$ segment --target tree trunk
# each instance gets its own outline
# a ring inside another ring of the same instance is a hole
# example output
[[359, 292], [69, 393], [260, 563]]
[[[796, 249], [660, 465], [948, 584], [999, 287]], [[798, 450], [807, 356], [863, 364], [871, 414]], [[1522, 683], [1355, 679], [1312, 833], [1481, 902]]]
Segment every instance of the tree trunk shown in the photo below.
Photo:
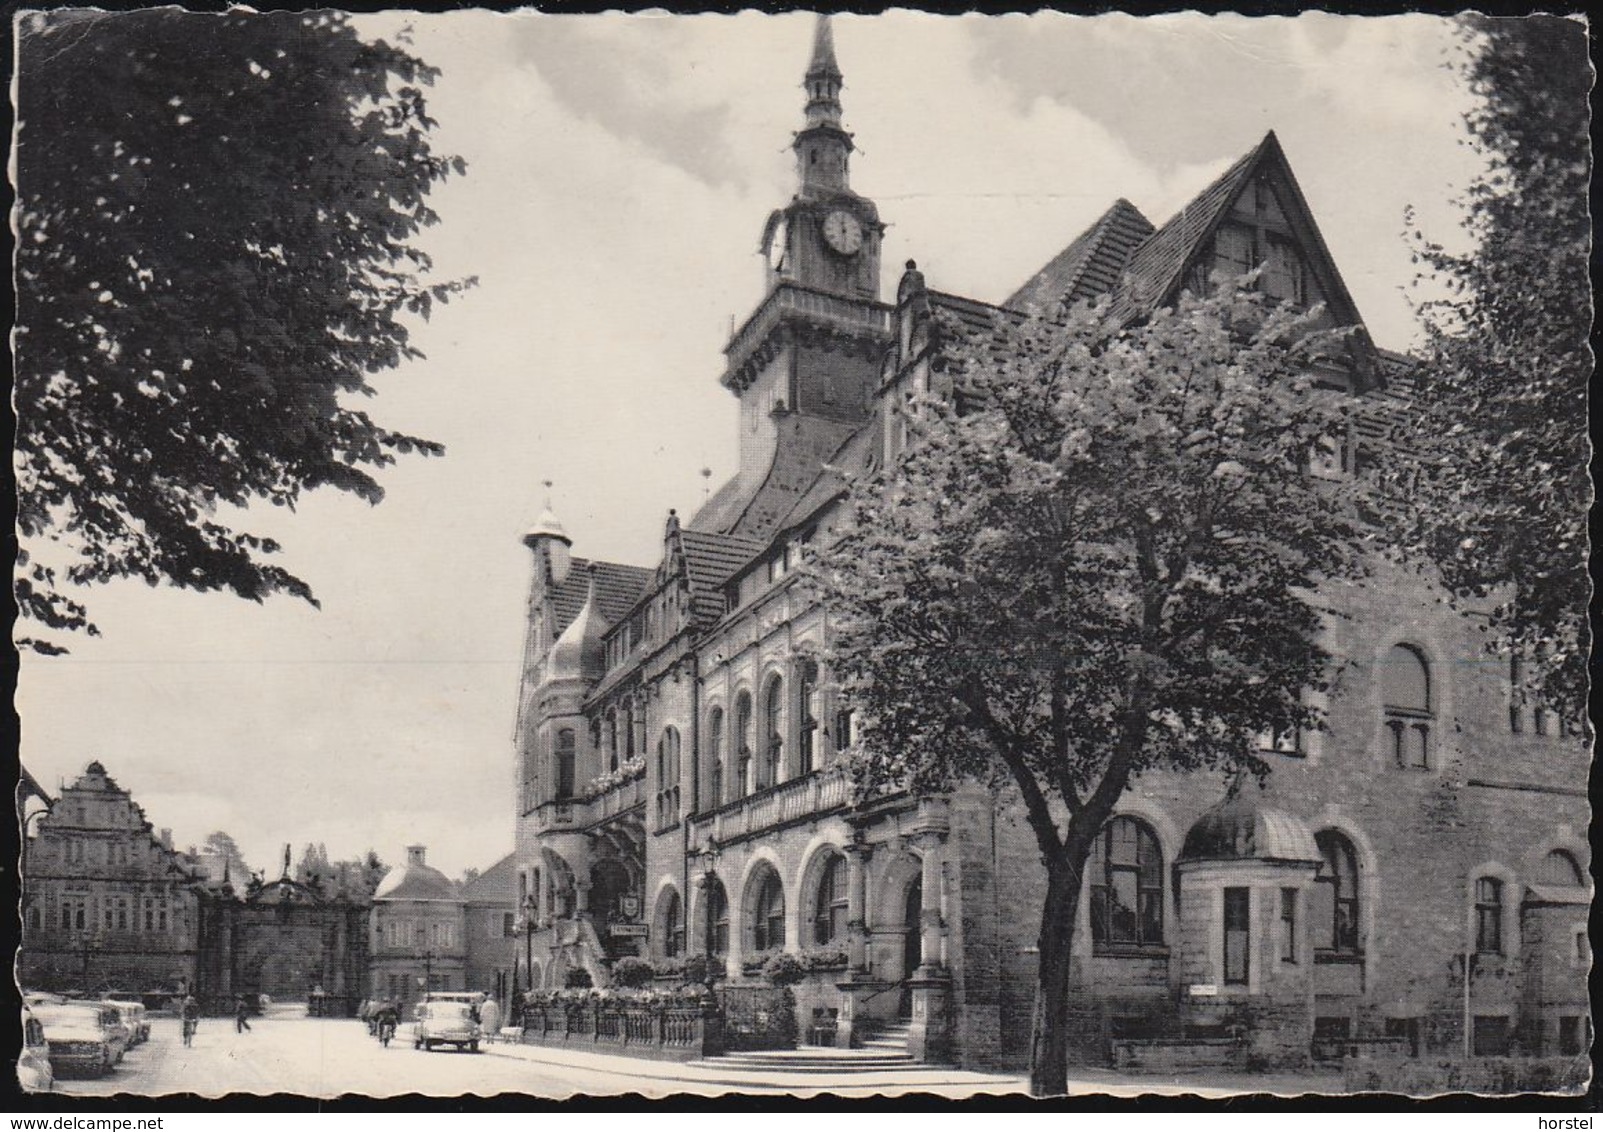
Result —
[[1048, 865], [1048, 884], [1038, 941], [1038, 974], [1031, 1056], [1030, 1094], [1039, 1097], [1064, 1095], [1067, 1091], [1068, 1021], [1068, 996], [1071, 947], [1080, 891], [1080, 873], [1083, 866], [1071, 869], [1066, 855]]

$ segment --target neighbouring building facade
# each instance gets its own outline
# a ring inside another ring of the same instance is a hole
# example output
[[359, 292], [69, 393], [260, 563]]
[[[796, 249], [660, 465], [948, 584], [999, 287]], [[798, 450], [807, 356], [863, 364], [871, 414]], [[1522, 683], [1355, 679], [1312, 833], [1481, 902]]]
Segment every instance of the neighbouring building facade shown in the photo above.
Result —
[[457, 884], [427, 863], [425, 845], [407, 846], [407, 861], [386, 873], [374, 893], [370, 917], [369, 997], [404, 1003], [420, 1001], [426, 991], [455, 991], [484, 989], [467, 985], [467, 902]]
[[511, 853], [460, 886], [464, 907], [466, 951], [465, 989], [484, 991], [503, 1005], [507, 1003], [519, 959], [517, 950], [516, 863]]
[[137, 802], [95, 761], [40, 814], [32, 837], [24, 830], [23, 885], [23, 929], [17, 967], [19, 983], [28, 989], [76, 990], [187, 991], [196, 985], [204, 909], [211, 899], [207, 877], [197, 857], [174, 850], [169, 830], [155, 831]]
[[[525, 537], [533, 567], [518, 723], [514, 902], [535, 985], [556, 987], [577, 967], [603, 986], [616, 959], [638, 954], [669, 978], [695, 953], [721, 957], [731, 981], [762, 980], [762, 963], [778, 951], [798, 956], [810, 972], [796, 991], [801, 1022], [828, 1015], [837, 1043], [904, 1016], [916, 1055], [981, 1067], [1027, 1061], [1043, 871], [1022, 813], [975, 784], [934, 799], [891, 795], [855, 804], [837, 754], [854, 742], [851, 706], [835, 697], [820, 662], [830, 617], [794, 589], [792, 569], [810, 541], [827, 536], [847, 471], [896, 461], [906, 441], [903, 402], [913, 391], [955, 396], [936, 364], [942, 326], [982, 333], [992, 320], [1110, 294], [1116, 315], [1134, 320], [1220, 268], [1233, 275], [1263, 264], [1260, 285], [1276, 298], [1325, 306], [1335, 324], [1357, 328], [1349, 358], [1321, 380], [1354, 398], [1354, 428], [1311, 471], [1350, 477], [1385, 414], [1407, 411], [1407, 359], [1374, 348], [1273, 133], [1161, 227], [1122, 199], [999, 307], [932, 289], [910, 262], [892, 301], [879, 296], [881, 218], [848, 184], [853, 141], [840, 122], [842, 78], [823, 16], [806, 75], [796, 197], [766, 220], [768, 293], [728, 343], [722, 383], [739, 401], [740, 467], [688, 522], [667, 516], [660, 562], [648, 568], [583, 559], [549, 508]], [[1098, 842], [1081, 906], [1070, 995], [1080, 1056], [1107, 1062], [1129, 1042], [1199, 1043], [1234, 1035], [1255, 1064], [1293, 1065], [1354, 1042], [1381, 1040], [1417, 1053], [1579, 1052], [1589, 1040], [1586, 921], [1590, 901], [1586, 739], [1554, 718], [1516, 706], [1510, 660], [1485, 653], [1478, 614], [1453, 612], [1423, 578], [1380, 570], [1371, 581], [1326, 593], [1329, 649], [1346, 662], [1326, 698], [1328, 732], [1265, 737], [1270, 784], [1227, 801], [1225, 782], [1203, 775], [1147, 775], [1133, 785]]]

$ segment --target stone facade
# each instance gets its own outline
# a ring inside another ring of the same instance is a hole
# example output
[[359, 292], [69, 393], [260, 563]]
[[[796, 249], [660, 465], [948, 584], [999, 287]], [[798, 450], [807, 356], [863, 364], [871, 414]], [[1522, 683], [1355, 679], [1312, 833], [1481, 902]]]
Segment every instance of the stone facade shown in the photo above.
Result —
[[332, 1015], [354, 1015], [366, 987], [369, 906], [320, 891], [285, 877], [265, 884], [252, 881], [242, 899], [227, 898], [210, 901], [203, 911], [197, 995], [207, 1005], [226, 1009], [237, 995], [266, 995], [280, 1004], [318, 1001], [317, 1010]]
[[113, 780], [100, 762], [93, 762], [38, 819], [35, 835], [27, 839], [23, 878], [24, 906], [23, 932], [18, 961], [18, 979], [25, 988], [182, 992], [195, 984], [204, 906], [209, 900], [206, 877], [196, 857], [173, 850], [168, 830], [157, 834], [129, 793]]
[[463, 895], [466, 951], [465, 989], [485, 991], [504, 1004], [510, 991], [516, 954], [516, 870], [514, 856], [508, 855], [460, 887]]
[[425, 846], [408, 846], [406, 863], [387, 872], [373, 896], [369, 927], [368, 997], [407, 1003], [420, 1001], [426, 991], [479, 990], [466, 984], [467, 959], [466, 903], [456, 884], [425, 862]]
[[[911, 262], [891, 304], [878, 299], [879, 214], [851, 190], [830, 24], [822, 17], [808, 74], [796, 198], [767, 221], [768, 294], [728, 342], [723, 383], [740, 401], [740, 468], [687, 524], [670, 512], [654, 568], [583, 560], [549, 509], [524, 538], [534, 559], [518, 735], [516, 898], [533, 985], [559, 987], [576, 967], [603, 985], [620, 957], [645, 956], [668, 979], [694, 954], [713, 954], [733, 982], [758, 981], [774, 952], [789, 952], [809, 969], [796, 993], [803, 1037], [851, 1044], [879, 1023], [905, 1016], [915, 1055], [977, 1066], [1021, 1064], [1028, 1056], [1043, 871], [1021, 808], [1007, 795], [968, 785], [943, 798], [854, 797], [836, 756], [854, 742], [850, 705], [838, 701], [821, 666], [829, 615], [795, 589], [793, 567], [813, 539], [826, 537], [848, 473], [897, 459], [907, 439], [901, 406], [912, 393], [962, 397], [934, 363], [945, 333], [975, 333], [1033, 307], [1110, 295], [1117, 315], [1132, 318], [1239, 260], [1266, 259], [1261, 286], [1280, 299], [1326, 306], [1329, 321], [1356, 328], [1349, 355], [1320, 380], [1355, 399], [1355, 431], [1312, 474], [1350, 476], [1376, 419], [1406, 410], [1407, 360], [1372, 346], [1273, 133], [1161, 228], [1122, 200], [999, 308], [931, 289]], [[1427, 577], [1380, 568], [1367, 582], [1324, 594], [1327, 649], [1341, 660], [1325, 702], [1328, 732], [1265, 739], [1270, 784], [1230, 800], [1216, 778], [1152, 774], [1133, 784], [1106, 830], [1079, 908], [1070, 1004], [1079, 1056], [1104, 1063], [1138, 1043], [1169, 1043], [1182, 1059], [1219, 1051], [1247, 1066], [1292, 1065], [1370, 1038], [1437, 1054], [1473, 1046], [1557, 1051], [1586, 1031], [1584, 908], [1589, 904], [1585, 742], [1512, 706], [1508, 660], [1484, 652], [1481, 613], [1451, 610]]]

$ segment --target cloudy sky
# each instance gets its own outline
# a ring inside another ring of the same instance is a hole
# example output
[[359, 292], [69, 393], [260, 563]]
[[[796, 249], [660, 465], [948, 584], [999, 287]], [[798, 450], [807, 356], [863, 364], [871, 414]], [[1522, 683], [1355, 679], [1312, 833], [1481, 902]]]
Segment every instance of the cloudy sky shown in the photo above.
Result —
[[[448, 455], [391, 468], [383, 505], [315, 496], [296, 514], [250, 515], [250, 528], [283, 539], [285, 564], [313, 584], [323, 609], [118, 585], [88, 595], [104, 637], [75, 642], [70, 657], [25, 659], [18, 693], [25, 763], [50, 790], [98, 757], [182, 846], [227, 829], [256, 868], [275, 868], [284, 843], [323, 842], [336, 858], [375, 848], [388, 861], [416, 841], [450, 874], [492, 863], [512, 847], [512, 730], [528, 562], [519, 538], [549, 494], [580, 555], [654, 564], [668, 508], [687, 513], [734, 468], [735, 400], [717, 385], [723, 341], [761, 295], [761, 225], [795, 187], [788, 144], [799, 123], [812, 16], [521, 16], [466, 13], [361, 18], [360, 27], [387, 36], [409, 23], [416, 52], [443, 71], [431, 95], [439, 151], [461, 153], [470, 169], [436, 193], [442, 223], [426, 237], [442, 276], [478, 276], [481, 285], [417, 332], [428, 359], [378, 379], [380, 421], [445, 442]], [[886, 222], [886, 291], [904, 259], [916, 257], [933, 287], [1000, 301], [1120, 195], [1159, 222], [1274, 128], [1360, 310], [1380, 345], [1407, 349], [1412, 339], [1403, 212], [1412, 203], [1432, 235], [1453, 235], [1452, 195], [1474, 172], [1456, 125], [1467, 98], [1445, 66], [1452, 28], [1438, 17], [939, 17], [905, 14], [835, 20], [847, 126], [856, 134], [853, 187], [876, 200]]]

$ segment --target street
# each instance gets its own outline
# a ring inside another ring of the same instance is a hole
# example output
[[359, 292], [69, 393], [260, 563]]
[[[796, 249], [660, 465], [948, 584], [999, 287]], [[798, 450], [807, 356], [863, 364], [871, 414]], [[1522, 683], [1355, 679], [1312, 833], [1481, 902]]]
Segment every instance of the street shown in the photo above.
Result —
[[413, 1050], [405, 1022], [388, 1048], [382, 1047], [359, 1021], [272, 1014], [251, 1020], [252, 1030], [236, 1034], [232, 1018], [203, 1018], [192, 1047], [184, 1048], [176, 1018], [154, 1017], [150, 1040], [128, 1052], [113, 1072], [100, 1079], [63, 1078], [56, 1083], [59, 1093], [82, 1096], [197, 1094], [204, 1097], [241, 1093], [334, 1097], [346, 1094], [381, 1097], [419, 1093], [438, 1096], [519, 1094], [560, 1100], [577, 1094], [608, 1095], [635, 1093], [654, 1098], [677, 1094], [715, 1096], [731, 1092], [781, 1094], [828, 1092], [860, 1096], [928, 1091], [952, 1097], [1019, 1090], [1022, 1081], [947, 1070], [903, 1072], [895, 1078], [773, 1081], [745, 1074], [712, 1074], [665, 1062], [628, 1059], [527, 1046], [490, 1046], [479, 1054]]

